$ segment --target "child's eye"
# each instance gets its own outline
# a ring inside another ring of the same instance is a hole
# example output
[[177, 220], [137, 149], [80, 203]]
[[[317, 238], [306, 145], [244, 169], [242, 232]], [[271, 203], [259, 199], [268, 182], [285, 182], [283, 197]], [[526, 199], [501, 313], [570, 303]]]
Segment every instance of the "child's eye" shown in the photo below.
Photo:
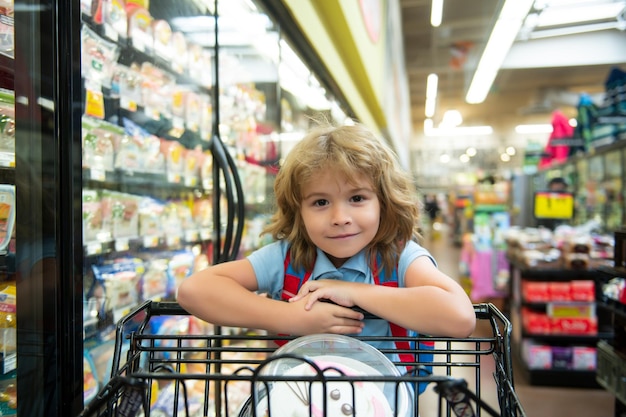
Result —
[[362, 202], [366, 200], [366, 198], [364, 196], [360, 195], [356, 195], [352, 197], [351, 196], [351, 201], [356, 202]]
[[322, 199], [320, 199], [313, 202], [313, 206], [320, 207], [324, 206], [328, 204], [328, 200]]

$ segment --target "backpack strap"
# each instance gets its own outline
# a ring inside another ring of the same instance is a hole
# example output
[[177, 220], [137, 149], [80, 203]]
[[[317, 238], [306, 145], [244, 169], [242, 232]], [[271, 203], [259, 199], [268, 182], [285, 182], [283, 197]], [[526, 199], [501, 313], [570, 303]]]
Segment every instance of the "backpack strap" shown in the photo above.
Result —
[[[406, 352], [397, 354], [401, 362], [408, 363], [416, 361], [421, 364], [432, 363], [434, 358], [433, 354], [428, 352], [424, 353], [419, 353], [415, 356], [408, 351], [415, 350], [415, 343], [408, 340], [410, 335], [408, 330], [394, 323], [389, 322], [391, 332], [393, 336], [402, 340], [396, 339], [394, 343], [397, 349]], [[383, 270], [378, 271], [378, 262], [375, 262], [372, 269], [374, 280], [376, 284], [396, 288], [398, 287], [398, 282], [397, 265], [393, 271], [390, 279], [383, 282], [380, 281], [380, 277], [385, 276]], [[434, 350], [436, 342], [432, 341], [420, 340], [417, 346], [419, 350]], [[432, 372], [432, 365], [422, 365], [424, 369], [418, 369], [417, 376], [429, 376]], [[424, 392], [428, 384], [423, 382], [418, 384], [418, 393], [420, 394]]]
[[291, 263], [290, 248], [287, 251], [284, 262], [284, 281], [281, 296], [282, 301], [286, 301], [295, 296], [298, 292], [300, 288], [312, 275], [312, 271], [305, 271], [304, 274], [300, 271], [295, 271]]

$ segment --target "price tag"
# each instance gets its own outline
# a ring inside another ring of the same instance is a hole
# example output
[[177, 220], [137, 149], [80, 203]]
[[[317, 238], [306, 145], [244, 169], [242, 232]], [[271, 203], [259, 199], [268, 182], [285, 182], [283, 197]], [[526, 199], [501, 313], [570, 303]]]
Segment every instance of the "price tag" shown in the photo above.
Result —
[[92, 180], [99, 181], [104, 181], [106, 178], [106, 174], [105, 170], [101, 169], [96, 169], [92, 168], [91, 170], [90, 168], [90, 177]]
[[197, 230], [189, 230], [185, 231], [185, 241], [188, 242], [194, 242], [198, 241], [199, 234]]
[[102, 244], [99, 242], [91, 242], [86, 245], [86, 253], [88, 256], [92, 255], [101, 254], [102, 252]]
[[212, 230], [208, 228], [203, 228], [205, 229], [201, 229], [200, 234], [201, 240], [203, 241], [207, 241], [212, 239]]
[[181, 174], [176, 172], [168, 172], [167, 174], [168, 182], [171, 183], [177, 184], [181, 183]]
[[534, 212], [536, 218], [561, 219], [569, 219], [573, 217], [574, 202], [573, 195], [569, 193], [539, 192], [535, 194]]
[[116, 239], [115, 244], [115, 250], [118, 251], [127, 251], [129, 248], [129, 240], [127, 239]]
[[122, 96], [120, 98], [120, 104], [121, 108], [122, 108], [129, 111], [136, 112], [138, 106], [136, 102], [132, 99], [128, 97]]
[[157, 236], [145, 236], [143, 240], [143, 246], [147, 248], [153, 248], [158, 246], [159, 242], [159, 237]]
[[179, 236], [167, 236], [166, 240], [167, 246], [179, 246], [181, 241], [181, 237]]

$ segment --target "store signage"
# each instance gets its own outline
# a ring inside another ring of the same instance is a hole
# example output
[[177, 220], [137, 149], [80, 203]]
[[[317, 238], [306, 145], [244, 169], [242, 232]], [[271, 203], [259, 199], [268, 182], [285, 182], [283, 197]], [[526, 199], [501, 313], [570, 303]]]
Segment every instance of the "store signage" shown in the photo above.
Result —
[[536, 219], [570, 219], [573, 217], [574, 205], [573, 193], [561, 192], [547, 192], [536, 192], [534, 198], [534, 214]]

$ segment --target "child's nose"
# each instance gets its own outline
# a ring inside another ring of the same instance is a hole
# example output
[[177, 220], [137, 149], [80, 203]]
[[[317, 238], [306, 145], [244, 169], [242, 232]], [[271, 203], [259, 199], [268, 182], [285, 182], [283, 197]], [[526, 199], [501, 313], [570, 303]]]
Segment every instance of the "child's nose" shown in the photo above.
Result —
[[333, 224], [338, 225], [342, 225], [351, 223], [351, 217], [348, 209], [342, 205], [335, 205], [333, 212], [333, 216], [332, 218]]

